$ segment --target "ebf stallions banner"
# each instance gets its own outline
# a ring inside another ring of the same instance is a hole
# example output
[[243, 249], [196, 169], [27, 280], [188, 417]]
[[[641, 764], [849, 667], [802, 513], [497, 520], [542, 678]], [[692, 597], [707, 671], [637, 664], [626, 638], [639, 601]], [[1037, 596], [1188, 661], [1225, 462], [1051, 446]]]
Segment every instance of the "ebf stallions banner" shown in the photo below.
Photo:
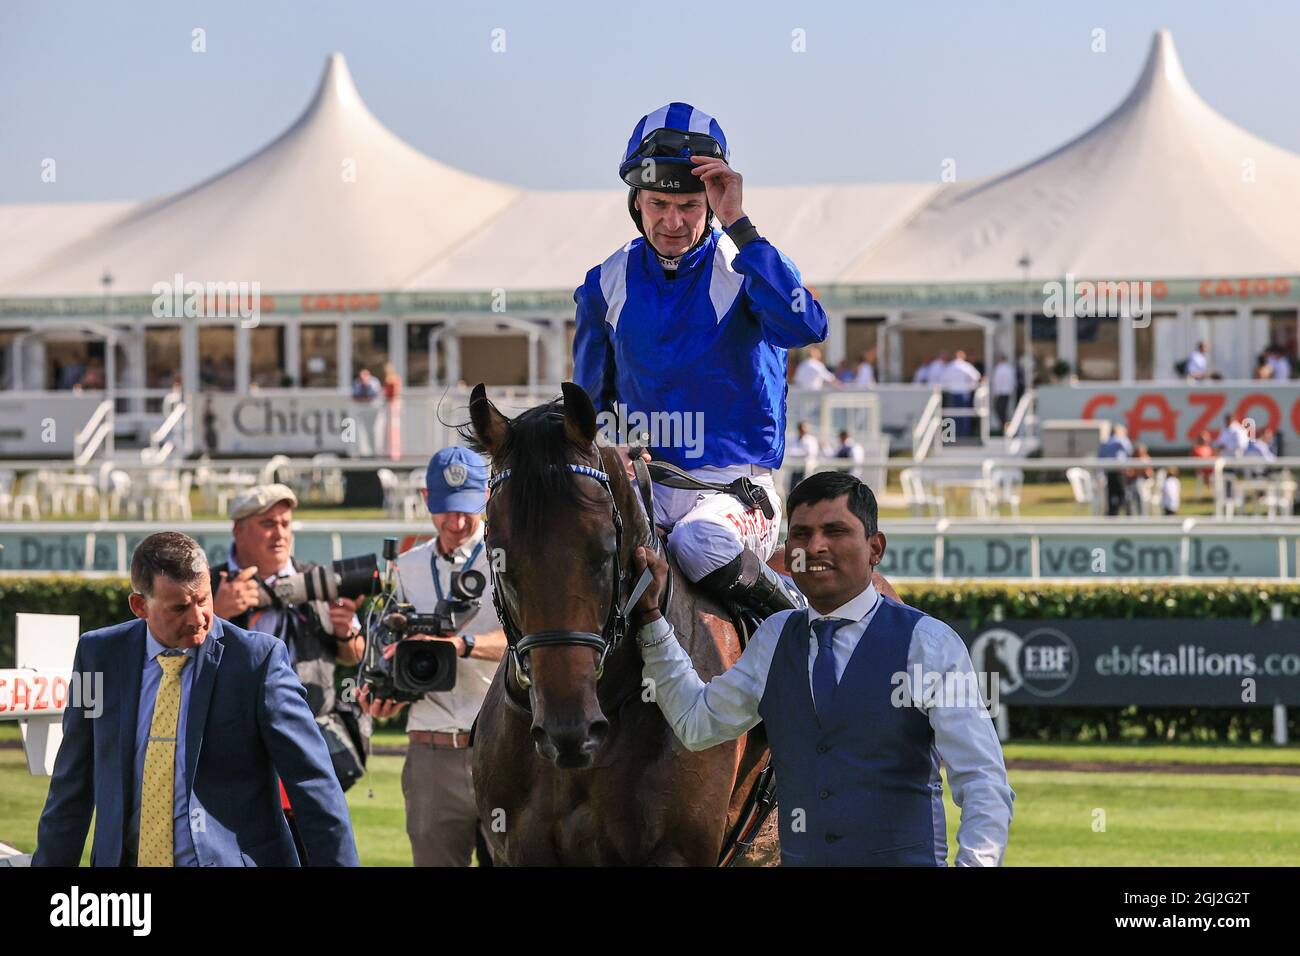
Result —
[[952, 625], [968, 644], [976, 674], [986, 674], [990, 686], [996, 673], [999, 702], [1007, 705], [1118, 706], [1130, 705], [1221, 706], [1300, 705], [1300, 620], [1251, 624], [1248, 619], [1064, 620], [986, 622], [974, 630], [966, 621]]

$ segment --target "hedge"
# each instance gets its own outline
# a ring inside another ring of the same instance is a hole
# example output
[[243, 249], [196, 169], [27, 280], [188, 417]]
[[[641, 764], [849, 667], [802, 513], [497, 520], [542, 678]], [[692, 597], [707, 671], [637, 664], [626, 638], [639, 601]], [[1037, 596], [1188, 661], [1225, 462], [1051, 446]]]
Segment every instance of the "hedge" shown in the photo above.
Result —
[[[908, 584], [899, 589], [906, 602], [944, 621], [971, 621], [976, 627], [1000, 614], [1003, 619], [1102, 618], [1249, 618], [1253, 623], [1270, 617], [1274, 605], [1281, 604], [1288, 619], [1300, 618], [1300, 584], [1098, 584], [1000, 583], [967, 584]], [[1272, 714], [1270, 708], [1037, 708], [1009, 707], [1012, 737], [1048, 740], [1107, 740], [1148, 739], [1207, 742], [1261, 742], [1272, 738]], [[83, 631], [129, 619], [128, 581], [118, 578], [86, 579], [70, 575], [33, 577], [0, 577], [0, 668], [14, 666], [14, 613], [21, 612], [79, 614]], [[1300, 707], [1289, 711], [1289, 735], [1300, 740]]]

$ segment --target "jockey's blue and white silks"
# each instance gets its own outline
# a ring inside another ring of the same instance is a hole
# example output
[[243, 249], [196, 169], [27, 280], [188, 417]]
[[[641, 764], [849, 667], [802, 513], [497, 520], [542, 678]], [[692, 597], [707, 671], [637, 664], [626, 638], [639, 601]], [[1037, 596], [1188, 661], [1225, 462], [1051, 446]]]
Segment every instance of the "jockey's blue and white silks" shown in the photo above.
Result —
[[730, 238], [716, 230], [679, 260], [674, 278], [668, 278], [651, 245], [642, 237], [633, 240], [590, 271], [574, 296], [577, 305], [573, 377], [591, 396], [598, 412], [614, 412], [616, 402], [630, 413], [702, 416], [703, 443], [694, 448], [655, 446], [655, 457], [688, 470], [708, 466], [724, 467], [749, 464], [778, 469], [785, 446], [787, 350], [823, 341], [828, 331], [826, 312], [805, 287], [796, 266], [764, 238], [753, 239], [738, 251]]

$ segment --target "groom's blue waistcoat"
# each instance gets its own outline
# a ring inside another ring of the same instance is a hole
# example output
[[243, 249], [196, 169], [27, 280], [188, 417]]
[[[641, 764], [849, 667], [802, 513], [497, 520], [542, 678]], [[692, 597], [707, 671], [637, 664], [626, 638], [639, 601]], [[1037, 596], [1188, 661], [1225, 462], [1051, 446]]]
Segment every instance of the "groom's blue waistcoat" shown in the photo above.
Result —
[[893, 706], [897, 676], [905, 673], [912, 634], [922, 612], [882, 597], [877, 610], [842, 674], [825, 723], [819, 721], [811, 692], [809, 674], [810, 626], [804, 610], [791, 614], [780, 636], [759, 708], [770, 743], [775, 770], [783, 865], [823, 866], [834, 865], [941, 865], [946, 856], [946, 835], [937, 763], [932, 754], [933, 732], [925, 713], [911, 706]]

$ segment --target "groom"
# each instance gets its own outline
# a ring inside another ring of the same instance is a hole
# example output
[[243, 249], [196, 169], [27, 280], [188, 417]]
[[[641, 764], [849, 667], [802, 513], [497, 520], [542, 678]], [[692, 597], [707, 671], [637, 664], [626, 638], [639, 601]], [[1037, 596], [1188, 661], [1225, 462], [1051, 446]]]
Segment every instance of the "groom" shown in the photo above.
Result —
[[638, 573], [651, 566], [655, 580], [634, 608], [633, 623], [656, 701], [678, 737], [692, 751], [729, 741], [765, 721], [776, 773], [782, 861], [785, 865], [945, 866], [947, 851], [940, 764], [945, 764], [953, 799], [961, 809], [956, 865], [998, 866], [1006, 846], [1014, 796], [1007, 780], [1001, 747], [977, 691], [969, 653], [958, 635], [944, 623], [878, 593], [871, 576], [886, 551], [885, 536], [877, 530], [877, 503], [869, 487], [847, 473], [826, 471], [800, 482], [788, 499], [787, 567], [812, 608], [778, 612], [758, 628], [738, 662], [705, 685], [657, 604], [668, 573], [663, 559], [641, 547], [634, 560]]

